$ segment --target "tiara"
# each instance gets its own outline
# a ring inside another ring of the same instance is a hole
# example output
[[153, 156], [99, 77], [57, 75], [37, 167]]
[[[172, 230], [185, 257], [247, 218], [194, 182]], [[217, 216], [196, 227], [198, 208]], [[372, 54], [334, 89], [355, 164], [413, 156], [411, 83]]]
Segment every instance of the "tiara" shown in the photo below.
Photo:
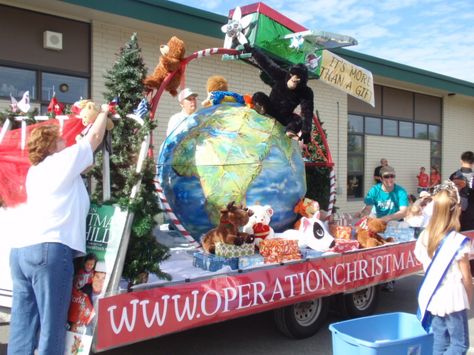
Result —
[[435, 195], [439, 192], [443, 190], [447, 190], [448, 191], [452, 190], [456, 192], [457, 204], [460, 204], [461, 200], [458, 189], [453, 181], [449, 180], [445, 180], [444, 182], [438, 185], [434, 186], [433, 193], [433, 195]]

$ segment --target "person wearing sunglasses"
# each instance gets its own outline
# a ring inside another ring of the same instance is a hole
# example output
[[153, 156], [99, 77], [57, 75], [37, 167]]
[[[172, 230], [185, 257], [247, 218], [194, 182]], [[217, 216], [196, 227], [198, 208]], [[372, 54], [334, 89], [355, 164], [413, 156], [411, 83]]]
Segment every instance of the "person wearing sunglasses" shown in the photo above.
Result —
[[376, 217], [387, 222], [393, 220], [400, 220], [405, 217], [409, 203], [408, 195], [405, 189], [401, 186], [396, 184], [395, 181], [396, 176], [395, 171], [391, 166], [385, 166], [380, 169], [381, 184], [376, 184], [371, 187], [364, 200], [365, 205], [366, 205], [360, 213], [361, 217], [368, 215], [374, 206]]

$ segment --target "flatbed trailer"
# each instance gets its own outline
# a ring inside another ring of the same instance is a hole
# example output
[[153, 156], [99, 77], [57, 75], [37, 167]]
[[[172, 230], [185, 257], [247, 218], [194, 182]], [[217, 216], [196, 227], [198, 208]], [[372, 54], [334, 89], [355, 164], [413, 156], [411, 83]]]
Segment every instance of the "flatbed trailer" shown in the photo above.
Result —
[[103, 297], [99, 301], [95, 351], [102, 351], [206, 325], [270, 310], [274, 310], [276, 324], [283, 333], [294, 338], [303, 338], [313, 335], [323, 323], [332, 303], [348, 317], [370, 315], [375, 309], [379, 296], [379, 285], [418, 273], [422, 269], [414, 254], [415, 240], [368, 249], [361, 249], [340, 254], [329, 254], [316, 258], [277, 264], [270, 264], [253, 269], [237, 270], [219, 275], [175, 282], [139, 285], [129, 292]]

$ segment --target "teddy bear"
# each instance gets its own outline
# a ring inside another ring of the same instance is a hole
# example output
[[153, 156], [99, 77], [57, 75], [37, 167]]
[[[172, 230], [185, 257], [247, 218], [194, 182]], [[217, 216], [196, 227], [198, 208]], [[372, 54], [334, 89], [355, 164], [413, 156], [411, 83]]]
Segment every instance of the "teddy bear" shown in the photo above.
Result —
[[[294, 212], [303, 217], [310, 218], [314, 216], [319, 219], [320, 219], [321, 215], [319, 203], [318, 202], [308, 198], [302, 198], [302, 199], [298, 201], [294, 208]], [[300, 220], [297, 220], [294, 225], [294, 229], [299, 229], [300, 224]]]
[[205, 234], [202, 238], [202, 246], [205, 251], [212, 254], [215, 254], [215, 244], [219, 242], [227, 244], [237, 245], [241, 245], [244, 243], [253, 243], [254, 239], [253, 235], [244, 232], [240, 232], [239, 229], [247, 224], [252, 213], [246, 208], [244, 208], [240, 205], [236, 205], [234, 200], [220, 211], [221, 215], [219, 225]]
[[177, 37], [173, 35], [166, 45], [161, 45], [160, 48], [161, 56], [158, 64], [155, 68], [153, 74], [148, 76], [144, 80], [144, 85], [150, 89], [159, 88], [169, 73], [172, 73], [178, 70], [171, 81], [166, 86], [165, 90], [169, 92], [173, 97], [177, 96], [181, 80], [184, 70], [181, 66], [181, 64], [185, 54], [185, 43]]
[[247, 207], [251, 215], [247, 224], [243, 227], [243, 231], [249, 234], [253, 234], [255, 238], [255, 244], [258, 246], [259, 243], [266, 238], [274, 238], [274, 232], [273, 228], [269, 224], [274, 212], [270, 205], [255, 205]]
[[[77, 117], [81, 119], [83, 124], [85, 127], [83, 131], [76, 137], [76, 141], [80, 140], [89, 130], [91, 126], [95, 121], [100, 111], [96, 106], [93, 101], [85, 99], [74, 103], [71, 109], [73, 113], [75, 113]], [[109, 130], [113, 129], [114, 125], [113, 121], [108, 116], [106, 125], [106, 129]]]
[[361, 248], [369, 248], [379, 246], [393, 241], [395, 240], [391, 237], [385, 239], [378, 234], [382, 233], [386, 230], [387, 223], [381, 219], [375, 218], [367, 218], [366, 228], [360, 226], [357, 231], [356, 238]]
[[223, 102], [236, 102], [242, 104], [246, 104], [245, 100], [243, 96], [234, 92], [228, 91], [228, 82], [223, 76], [215, 75], [208, 78], [206, 87], [208, 95], [206, 99], [201, 103], [202, 106], [207, 107], [214, 105], [217, 105]]

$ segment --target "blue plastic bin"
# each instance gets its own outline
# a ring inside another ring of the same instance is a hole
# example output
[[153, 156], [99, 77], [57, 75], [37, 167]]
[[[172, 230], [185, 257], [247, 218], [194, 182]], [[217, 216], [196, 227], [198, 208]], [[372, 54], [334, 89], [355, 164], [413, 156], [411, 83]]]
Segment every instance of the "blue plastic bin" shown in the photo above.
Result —
[[333, 355], [350, 355], [354, 354], [367, 355], [431, 355], [433, 350], [433, 333], [427, 334], [414, 314], [398, 312], [375, 315], [349, 320], [331, 324], [329, 328], [332, 333]]

